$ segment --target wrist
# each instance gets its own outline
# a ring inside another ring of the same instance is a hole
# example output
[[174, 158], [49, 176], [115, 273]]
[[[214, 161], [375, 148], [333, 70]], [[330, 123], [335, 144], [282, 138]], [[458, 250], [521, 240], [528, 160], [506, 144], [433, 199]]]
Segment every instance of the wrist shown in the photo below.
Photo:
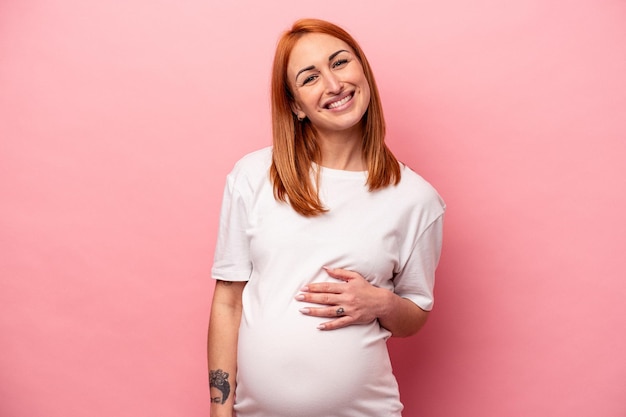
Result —
[[233, 411], [232, 407], [226, 406], [221, 405], [217, 406], [212, 405], [210, 408], [210, 416], [213, 417], [233, 417]]
[[376, 288], [379, 293], [379, 301], [376, 312], [376, 318], [380, 321], [385, 321], [393, 310], [393, 304], [395, 301], [395, 295], [392, 291], [382, 288]]

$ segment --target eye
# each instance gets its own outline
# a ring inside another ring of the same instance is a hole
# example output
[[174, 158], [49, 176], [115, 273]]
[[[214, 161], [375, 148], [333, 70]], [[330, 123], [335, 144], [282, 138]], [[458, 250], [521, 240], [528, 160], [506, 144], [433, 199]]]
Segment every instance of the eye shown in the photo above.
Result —
[[302, 84], [302, 85], [306, 85], [316, 80], [318, 76], [317, 74], [313, 74], [315, 75], [310, 75], [303, 79]]
[[341, 67], [348, 63], [348, 59], [344, 58], [340, 58], [333, 62], [331, 66], [333, 69]]

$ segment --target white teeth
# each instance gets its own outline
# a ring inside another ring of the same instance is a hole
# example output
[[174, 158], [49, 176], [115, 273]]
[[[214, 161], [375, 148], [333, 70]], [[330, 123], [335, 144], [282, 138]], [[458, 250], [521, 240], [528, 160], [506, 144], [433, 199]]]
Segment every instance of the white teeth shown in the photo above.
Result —
[[332, 103], [328, 105], [328, 108], [331, 109], [336, 108], [348, 102], [352, 97], [352, 95], [350, 95], [338, 101]]

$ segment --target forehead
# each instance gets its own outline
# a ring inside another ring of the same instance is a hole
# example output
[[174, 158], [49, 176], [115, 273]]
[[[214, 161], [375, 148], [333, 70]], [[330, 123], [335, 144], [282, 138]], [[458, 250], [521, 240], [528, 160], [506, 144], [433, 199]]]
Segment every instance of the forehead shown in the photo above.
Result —
[[315, 65], [320, 65], [327, 62], [330, 55], [339, 50], [345, 50], [354, 53], [352, 49], [346, 42], [327, 34], [309, 33], [302, 36], [296, 43], [290, 55], [288, 66], [288, 72], [297, 71], [304, 67]]

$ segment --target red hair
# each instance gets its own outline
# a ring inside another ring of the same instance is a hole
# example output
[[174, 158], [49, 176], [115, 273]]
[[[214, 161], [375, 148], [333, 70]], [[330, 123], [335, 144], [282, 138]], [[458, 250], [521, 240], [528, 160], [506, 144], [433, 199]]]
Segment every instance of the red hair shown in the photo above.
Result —
[[273, 143], [273, 156], [270, 172], [275, 198], [289, 203], [295, 211], [305, 216], [314, 216], [326, 212], [317, 192], [317, 182], [311, 178], [311, 167], [313, 162], [319, 162], [321, 155], [313, 128], [308, 120], [299, 121], [292, 110], [294, 95], [288, 82], [287, 69], [291, 52], [299, 39], [304, 35], [310, 33], [326, 34], [341, 40], [350, 46], [363, 67], [364, 74], [370, 86], [370, 102], [361, 122], [363, 127], [362, 153], [368, 169], [367, 183], [370, 192], [400, 182], [400, 170], [398, 162], [385, 144], [385, 124], [380, 97], [371, 68], [362, 50], [354, 38], [343, 29], [331, 23], [316, 19], [303, 19], [295, 22], [291, 29], [285, 32], [278, 41], [273, 66], [271, 88]]

